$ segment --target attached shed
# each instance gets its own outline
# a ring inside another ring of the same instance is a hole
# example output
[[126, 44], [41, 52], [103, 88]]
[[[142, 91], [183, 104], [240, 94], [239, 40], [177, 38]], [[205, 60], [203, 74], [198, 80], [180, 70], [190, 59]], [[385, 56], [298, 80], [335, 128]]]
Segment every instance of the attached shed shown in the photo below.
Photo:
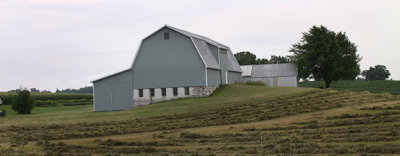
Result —
[[297, 77], [298, 69], [296, 65], [291, 63], [286, 63], [284, 64], [267, 64], [253, 65], [249, 65], [241, 66], [242, 71], [242, 81], [260, 81], [265, 83], [266, 85], [271, 86], [280, 86], [297, 87]]
[[128, 69], [123, 71], [107, 76], [97, 80], [93, 81], [94, 85], [93, 95], [94, 97], [94, 111], [103, 111], [118, 110], [122, 110], [131, 109], [133, 100], [132, 97], [132, 90], [130, 89], [132, 84], [131, 80], [132, 80], [132, 69]]

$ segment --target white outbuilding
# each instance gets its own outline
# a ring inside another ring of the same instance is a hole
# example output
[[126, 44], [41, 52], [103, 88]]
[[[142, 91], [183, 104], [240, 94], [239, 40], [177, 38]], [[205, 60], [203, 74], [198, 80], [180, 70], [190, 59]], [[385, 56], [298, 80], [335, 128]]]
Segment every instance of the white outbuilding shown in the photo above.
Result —
[[253, 82], [258, 81], [264, 82], [266, 85], [271, 86], [280, 86], [297, 87], [297, 78], [298, 70], [297, 65], [290, 63], [286, 63], [282, 64], [266, 64], [252, 65], [248, 65], [240, 66], [242, 70], [242, 81], [246, 82], [251, 81]]

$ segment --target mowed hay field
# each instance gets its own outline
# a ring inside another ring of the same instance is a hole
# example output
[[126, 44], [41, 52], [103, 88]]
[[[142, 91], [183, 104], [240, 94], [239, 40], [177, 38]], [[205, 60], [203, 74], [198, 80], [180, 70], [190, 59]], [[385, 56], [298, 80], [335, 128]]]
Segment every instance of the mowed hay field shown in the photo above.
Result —
[[73, 106], [77, 109], [61, 111], [55, 113], [51, 111], [32, 115], [12, 115], [5, 118], [0, 118], [0, 153], [6, 153], [38, 155], [51, 154], [72, 154], [76, 155], [103, 154], [118, 155], [122, 154], [143, 155], [247, 155], [288, 154], [400, 154], [400, 97], [386, 93], [380, 94], [365, 92], [338, 91], [327, 89], [252, 86], [248, 85], [228, 85], [216, 91], [214, 95], [207, 98], [200, 98], [184, 99], [155, 104], [127, 111], [105, 112], [92, 112], [89, 106]]
[[[349, 90], [358, 92], [363, 91], [368, 91], [374, 93], [382, 93], [387, 92], [396, 95], [400, 95], [400, 81], [388, 80], [382, 80], [368, 81], [360, 80], [358, 81], [346, 80], [344, 81], [340, 81], [332, 82], [331, 84], [331, 88], [337, 90]], [[309, 81], [307, 82], [300, 82], [298, 83], [299, 87], [311, 87], [316, 88], [325, 87], [325, 83], [322, 81]]]

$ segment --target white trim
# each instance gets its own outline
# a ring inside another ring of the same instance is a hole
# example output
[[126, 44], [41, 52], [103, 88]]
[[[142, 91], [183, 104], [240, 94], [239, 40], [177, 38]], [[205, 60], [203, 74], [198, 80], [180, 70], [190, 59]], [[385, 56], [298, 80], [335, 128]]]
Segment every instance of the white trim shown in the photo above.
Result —
[[228, 79], [228, 72], [227, 70], [225, 75], [226, 77], [226, 84], [229, 84]]

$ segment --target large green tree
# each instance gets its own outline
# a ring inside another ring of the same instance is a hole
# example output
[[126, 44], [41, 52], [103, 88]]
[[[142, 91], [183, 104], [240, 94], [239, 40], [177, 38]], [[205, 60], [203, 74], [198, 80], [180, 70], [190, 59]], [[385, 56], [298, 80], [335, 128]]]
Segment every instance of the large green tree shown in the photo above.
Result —
[[384, 80], [388, 78], [391, 74], [390, 74], [389, 70], [386, 69], [386, 66], [382, 65], [377, 65], [374, 67], [370, 67], [369, 70], [365, 70], [360, 74], [366, 77], [366, 80]]
[[298, 65], [299, 71], [299, 77], [304, 78], [312, 77], [317, 80], [324, 80], [326, 88], [329, 88], [332, 81], [343, 80], [353, 80], [360, 73], [359, 62], [361, 59], [357, 53], [357, 46], [349, 40], [344, 32], [337, 33], [328, 29], [324, 26], [316, 27], [318, 26], [313, 26], [308, 32], [304, 32], [301, 41], [292, 45], [290, 50], [293, 54], [291, 58]]

